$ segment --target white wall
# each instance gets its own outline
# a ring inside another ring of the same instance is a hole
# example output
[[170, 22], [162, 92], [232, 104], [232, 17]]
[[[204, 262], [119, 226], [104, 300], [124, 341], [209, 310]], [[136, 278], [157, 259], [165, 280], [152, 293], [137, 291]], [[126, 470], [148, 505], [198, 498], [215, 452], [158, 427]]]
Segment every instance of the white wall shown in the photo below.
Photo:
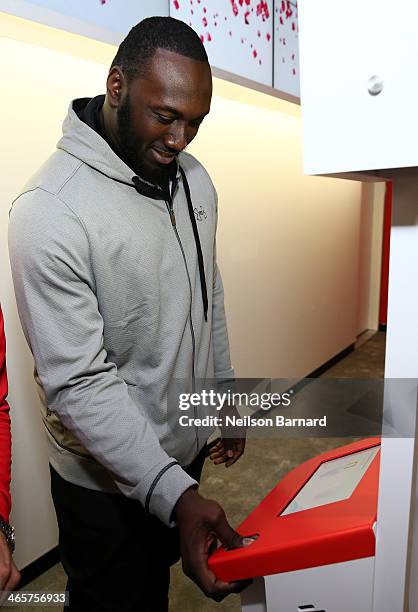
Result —
[[[218, 243], [219, 258], [224, 279], [233, 358], [239, 376], [304, 376], [355, 340], [357, 315], [361, 185], [355, 182], [302, 176], [300, 108], [232, 84], [217, 82], [211, 115], [204, 124], [196, 142], [190, 148], [207, 166], [219, 191], [220, 219]], [[49, 35], [48, 28], [34, 24], [28, 33], [27, 24], [0, 17], [0, 36], [6, 22], [8, 35], [37, 43], [31, 44], [0, 37], [0, 58], [4, 91], [1, 99], [2, 133], [0, 204], [0, 298], [3, 303], [8, 343], [8, 359], [13, 426], [13, 520], [17, 527], [18, 542], [16, 558], [20, 568], [56, 544], [56, 526], [50, 503], [46, 456], [37, 405], [38, 401], [32, 379], [32, 360], [21, 333], [16, 313], [6, 249], [7, 217], [11, 200], [25, 181], [54, 148], [69, 101], [72, 97], [93, 95], [103, 92], [108, 63], [114, 50], [105, 45], [91, 44], [63, 32]], [[48, 48], [44, 45], [73, 50], [79, 57]], [[84, 53], [97, 61], [81, 58]]]
[[353, 181], [303, 176], [300, 111], [298, 106], [224, 83], [217, 83], [213, 104], [212, 111], [190, 149], [205, 163], [217, 187], [220, 205], [219, 254], [226, 292], [226, 301], [234, 364], [240, 377], [303, 377], [355, 341], [357, 329], [357, 317], [361, 184]]
[[359, 287], [357, 333], [359, 335], [366, 330], [377, 330], [379, 325], [380, 289], [381, 273], [383, 226], [384, 216], [385, 182], [377, 183], [363, 183], [359, 230], [360, 234], [359, 265]]

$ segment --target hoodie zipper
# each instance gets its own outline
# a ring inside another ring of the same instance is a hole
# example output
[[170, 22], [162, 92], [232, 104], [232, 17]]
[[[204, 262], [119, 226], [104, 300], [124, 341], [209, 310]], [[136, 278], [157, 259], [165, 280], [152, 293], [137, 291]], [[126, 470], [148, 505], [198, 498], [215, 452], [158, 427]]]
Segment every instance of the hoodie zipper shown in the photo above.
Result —
[[[195, 354], [196, 346], [192, 315], [192, 286], [186, 258], [184, 250], [177, 228], [175, 214], [173, 207], [173, 200], [177, 185], [177, 181], [173, 181], [171, 192], [169, 200], [165, 200], [166, 205], [174, 232], [182, 254], [183, 259], [188, 280], [190, 294], [189, 315], [189, 324], [192, 341], [192, 390], [195, 394], [196, 383], [195, 385]], [[197, 427], [195, 424], [196, 451], [199, 451], [199, 447]], [[195, 421], [197, 417], [197, 410], [196, 406], [193, 406], [193, 410]]]

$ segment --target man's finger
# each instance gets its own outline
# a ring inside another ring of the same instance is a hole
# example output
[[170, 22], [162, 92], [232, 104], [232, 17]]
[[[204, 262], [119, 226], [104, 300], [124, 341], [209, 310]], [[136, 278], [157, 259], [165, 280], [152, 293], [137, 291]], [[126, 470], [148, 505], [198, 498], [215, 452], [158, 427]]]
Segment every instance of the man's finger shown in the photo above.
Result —
[[223, 454], [224, 456], [225, 451], [226, 450], [222, 447], [214, 451], [209, 454], [210, 459], [217, 459], [218, 457], [222, 457]]
[[243, 546], [243, 539], [241, 535], [232, 528], [226, 520], [218, 524], [213, 526], [213, 530], [218, 538], [225, 547], [232, 549], [239, 548]]
[[221, 438], [217, 438], [214, 440], [206, 445], [206, 455], [208, 456], [214, 450], [221, 445], [222, 441]]
[[213, 460], [214, 465], [219, 465], [226, 462], [228, 457], [224, 456], [217, 459]]

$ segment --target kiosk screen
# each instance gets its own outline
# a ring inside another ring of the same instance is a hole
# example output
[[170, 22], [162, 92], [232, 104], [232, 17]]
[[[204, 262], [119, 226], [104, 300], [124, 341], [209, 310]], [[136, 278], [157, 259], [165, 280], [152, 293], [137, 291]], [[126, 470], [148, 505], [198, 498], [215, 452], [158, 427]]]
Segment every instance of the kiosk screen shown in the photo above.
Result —
[[346, 499], [350, 497], [364, 475], [372, 461], [380, 449], [380, 445], [366, 450], [344, 456], [321, 464], [309, 480], [292, 501], [281, 514], [281, 516], [290, 514]]

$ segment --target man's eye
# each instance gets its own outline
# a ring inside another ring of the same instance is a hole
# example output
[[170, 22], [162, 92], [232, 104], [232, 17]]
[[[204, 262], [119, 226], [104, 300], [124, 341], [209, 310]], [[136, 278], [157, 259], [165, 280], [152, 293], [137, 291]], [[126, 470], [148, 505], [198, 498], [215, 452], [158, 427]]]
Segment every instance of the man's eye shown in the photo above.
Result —
[[173, 120], [174, 119], [158, 114], [159, 113], [155, 113], [155, 115], [159, 122], [163, 123], [164, 124], [168, 124], [172, 122]]

